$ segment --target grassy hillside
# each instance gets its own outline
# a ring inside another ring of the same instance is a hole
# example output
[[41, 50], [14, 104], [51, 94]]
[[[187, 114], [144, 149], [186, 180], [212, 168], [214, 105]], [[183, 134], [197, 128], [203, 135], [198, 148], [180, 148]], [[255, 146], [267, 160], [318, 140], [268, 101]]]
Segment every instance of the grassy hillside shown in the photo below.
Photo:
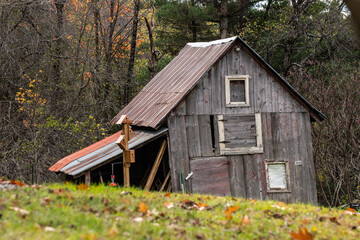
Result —
[[285, 204], [280, 202], [248, 200], [238, 198], [172, 193], [146, 192], [132, 188], [125, 189], [116, 187], [75, 185], [69, 184], [56, 184], [37, 187], [24, 186], [9, 190], [0, 190], [0, 239], [133, 239], [280, 239], [360, 239], [360, 217], [351, 209], [346, 211], [299, 204]]

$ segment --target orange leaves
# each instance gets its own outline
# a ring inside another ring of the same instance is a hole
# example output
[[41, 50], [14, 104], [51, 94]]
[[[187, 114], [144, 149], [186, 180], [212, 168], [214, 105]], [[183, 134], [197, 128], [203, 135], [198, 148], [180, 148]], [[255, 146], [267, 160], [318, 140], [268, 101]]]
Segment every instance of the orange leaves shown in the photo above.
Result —
[[232, 219], [232, 214], [238, 210], [239, 208], [239, 206], [229, 206], [225, 211], [225, 217], [228, 219]]
[[299, 228], [299, 231], [297, 232], [291, 232], [290, 234], [293, 240], [313, 240], [313, 236], [310, 234], [306, 228]]
[[80, 184], [76, 186], [76, 189], [81, 190], [88, 190], [89, 188], [87, 184]]
[[138, 204], [138, 208], [137, 211], [142, 213], [145, 214], [148, 212], [148, 208], [147, 203], [144, 203], [142, 202]]
[[166, 197], [170, 197], [171, 193], [169, 193], [171, 192], [167, 193], [163, 196]]
[[182, 208], [190, 210], [191, 209], [196, 209], [201, 211], [207, 209], [208, 209], [208, 208], [207, 204], [203, 203], [199, 203], [199, 204], [191, 200], [185, 199], [187, 200], [184, 200], [181, 204], [181, 206]]
[[251, 219], [246, 215], [242, 218], [241, 222], [243, 225], [247, 225], [251, 223]]
[[14, 180], [10, 181], [10, 184], [12, 184], [22, 187], [26, 185], [26, 184], [17, 180]]

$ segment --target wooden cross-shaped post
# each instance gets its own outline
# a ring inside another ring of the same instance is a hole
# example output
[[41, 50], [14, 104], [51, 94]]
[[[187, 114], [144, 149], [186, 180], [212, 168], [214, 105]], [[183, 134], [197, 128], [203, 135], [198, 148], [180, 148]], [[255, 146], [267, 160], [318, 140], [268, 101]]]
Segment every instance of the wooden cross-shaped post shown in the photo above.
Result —
[[135, 151], [133, 150], [129, 150], [129, 146], [128, 144], [130, 140], [134, 135], [134, 131], [130, 128], [130, 124], [132, 124], [132, 122], [126, 115], [122, 115], [117, 124], [121, 124], [122, 126], [122, 132], [119, 138], [116, 142], [116, 143], [123, 151], [123, 169], [124, 183], [124, 187], [129, 187], [130, 185], [130, 172], [129, 174], [130, 163], [134, 163], [135, 161]]

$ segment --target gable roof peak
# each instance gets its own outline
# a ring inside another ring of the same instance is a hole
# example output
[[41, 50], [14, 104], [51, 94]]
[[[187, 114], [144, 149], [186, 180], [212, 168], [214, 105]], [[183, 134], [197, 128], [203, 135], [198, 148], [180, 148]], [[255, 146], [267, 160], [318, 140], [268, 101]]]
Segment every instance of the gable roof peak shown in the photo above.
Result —
[[195, 47], [202, 48], [210, 46], [215, 45], [231, 42], [235, 40], [235, 39], [239, 37], [236, 36], [234, 37], [224, 39], [214, 40], [216, 41], [204, 42], [195, 42], [187, 43], [187, 45], [191, 47]]

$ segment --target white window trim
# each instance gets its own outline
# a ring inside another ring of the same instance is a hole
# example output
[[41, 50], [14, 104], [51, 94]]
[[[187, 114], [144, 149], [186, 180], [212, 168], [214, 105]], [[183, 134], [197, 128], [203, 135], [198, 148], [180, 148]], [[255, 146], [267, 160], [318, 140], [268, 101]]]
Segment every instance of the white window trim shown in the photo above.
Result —
[[[270, 193], [290, 193], [291, 191], [290, 172], [289, 161], [285, 160], [280, 161], [280, 160], [275, 161], [266, 159], [268, 160], [265, 160], [265, 170], [266, 174], [267, 192]], [[272, 165], [273, 164], [285, 164], [285, 171], [287, 184], [287, 188], [282, 189], [274, 188], [270, 188], [269, 175], [268, 165]]]
[[[230, 148], [226, 148], [225, 139], [225, 132], [224, 128], [223, 115], [218, 115], [218, 123], [219, 137], [220, 155], [231, 155], [244, 154], [248, 154], [263, 153], [262, 129], [261, 120], [261, 113], [257, 113], [253, 115], [255, 115], [255, 119], [256, 137], [257, 146], [249, 147]], [[241, 116], [245, 116], [247, 115], [243, 115]], [[242, 115], [237, 115], [240, 116]]]
[[[225, 76], [225, 89], [226, 103], [226, 107], [246, 107], [250, 106], [249, 99], [249, 75], [235, 75], [233, 76]], [[231, 102], [230, 92], [230, 81], [235, 81], [238, 80], [245, 81], [245, 102]]]

